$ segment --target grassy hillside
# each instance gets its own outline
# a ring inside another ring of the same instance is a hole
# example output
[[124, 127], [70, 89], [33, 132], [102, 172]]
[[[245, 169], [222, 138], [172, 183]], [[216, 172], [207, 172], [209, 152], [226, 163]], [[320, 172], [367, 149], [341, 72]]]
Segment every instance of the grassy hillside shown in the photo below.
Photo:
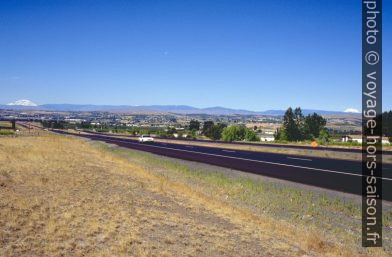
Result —
[[[388, 249], [369, 249], [369, 253], [356, 246], [356, 230], [348, 231], [346, 235], [318, 226], [312, 216], [322, 215], [320, 210], [339, 211], [339, 216], [357, 214], [356, 206], [330, 202], [328, 197], [319, 198], [315, 195], [305, 196], [305, 191], [289, 187], [283, 187], [274, 182], [250, 180], [227, 175], [222, 171], [193, 166], [188, 162], [178, 162], [152, 155], [73, 138], [48, 134], [32, 137], [0, 137], [0, 256], [389, 256]], [[321, 202], [309, 213], [301, 212], [300, 205], [310, 208], [316, 200]], [[282, 215], [291, 212], [305, 215], [302, 220], [291, 215]], [[386, 216], [386, 225], [390, 222]]]

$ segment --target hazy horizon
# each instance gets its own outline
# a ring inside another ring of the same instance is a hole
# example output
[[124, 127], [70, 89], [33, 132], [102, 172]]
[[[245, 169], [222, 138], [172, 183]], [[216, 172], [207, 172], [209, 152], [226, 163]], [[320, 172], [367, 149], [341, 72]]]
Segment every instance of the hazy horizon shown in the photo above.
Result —
[[[279, 108], [273, 109], [269, 109], [257, 110], [249, 109], [233, 108], [229, 106], [211, 106], [201, 107], [185, 104], [162, 104], [164, 105], [158, 104], [143, 105], [121, 104], [100, 104], [80, 103], [76, 103], [72, 104], [68, 103], [36, 103], [27, 99], [20, 99], [16, 101], [8, 103], [0, 103], [0, 105], [15, 106], [23, 106], [30, 107], [46, 105], [72, 105], [79, 106], [77, 105], [84, 106], [108, 106], [119, 107], [123, 106], [130, 107], [151, 107], [155, 106], [168, 107], [170, 106], [175, 107], [189, 107], [198, 109], [203, 110], [201, 109], [206, 109], [221, 108], [233, 110], [239, 110], [253, 112], [279, 111], [283, 111], [290, 107], [294, 108], [299, 107], [304, 110], [324, 111], [333, 112], [357, 113], [359, 113], [359, 110], [351, 108], [348, 108], [344, 110], [338, 110], [320, 109], [304, 108], [301, 106], [290, 106]], [[31, 105], [19, 104], [17, 103], [21, 101], [28, 101]]]

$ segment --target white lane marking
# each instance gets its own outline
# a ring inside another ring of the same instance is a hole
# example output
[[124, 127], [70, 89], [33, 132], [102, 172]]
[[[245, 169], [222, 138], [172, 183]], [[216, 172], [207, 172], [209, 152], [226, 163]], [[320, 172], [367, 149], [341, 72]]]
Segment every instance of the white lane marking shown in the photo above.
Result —
[[224, 152], [235, 153], [236, 151], [231, 150], [227, 150], [223, 149], [222, 151]]
[[308, 161], [313, 161], [310, 159], [301, 158], [291, 157], [286, 157], [289, 159], [299, 160]]
[[[144, 145], [146, 146], [165, 149], [194, 153], [219, 157], [249, 161], [250, 161], [269, 164], [288, 167], [300, 168], [304, 169], [322, 171], [332, 173], [363, 177], [361, 176], [364, 176], [362, 174], [358, 174], [346, 172], [337, 171], [324, 169], [308, 167], [295, 165], [281, 163], [266, 161], [257, 160], [249, 159], [238, 157], [227, 156], [216, 154], [206, 153], [194, 151], [177, 149], [168, 147], [157, 146], [155, 145]], [[108, 138], [102, 140], [114, 141], [132, 144], [139, 145], [141, 144], [126, 141], [107, 139]], [[381, 179], [392, 181], [392, 178], [384, 178], [384, 177]], [[377, 177], [375, 178], [379, 178], [381, 177]]]

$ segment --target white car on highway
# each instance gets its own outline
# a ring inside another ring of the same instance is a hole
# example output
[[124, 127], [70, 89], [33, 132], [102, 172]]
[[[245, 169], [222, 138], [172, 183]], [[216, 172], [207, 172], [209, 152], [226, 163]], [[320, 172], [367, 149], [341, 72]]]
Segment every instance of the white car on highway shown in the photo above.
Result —
[[148, 135], [143, 135], [139, 137], [139, 142], [152, 142], [154, 141], [153, 137], [152, 137]]

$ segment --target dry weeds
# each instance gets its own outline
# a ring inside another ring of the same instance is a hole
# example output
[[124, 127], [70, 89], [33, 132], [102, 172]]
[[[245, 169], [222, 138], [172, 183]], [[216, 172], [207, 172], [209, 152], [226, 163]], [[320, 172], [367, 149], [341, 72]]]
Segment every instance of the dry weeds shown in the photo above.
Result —
[[[184, 184], [171, 181], [156, 175], [142, 165], [130, 161], [76, 138], [52, 135], [34, 137], [0, 138], [0, 256], [359, 256], [359, 253], [338, 244], [329, 242], [319, 231], [308, 229], [274, 219], [262, 218], [246, 210], [232, 206], [192, 189]], [[388, 256], [382, 251], [373, 251], [372, 256]]]

